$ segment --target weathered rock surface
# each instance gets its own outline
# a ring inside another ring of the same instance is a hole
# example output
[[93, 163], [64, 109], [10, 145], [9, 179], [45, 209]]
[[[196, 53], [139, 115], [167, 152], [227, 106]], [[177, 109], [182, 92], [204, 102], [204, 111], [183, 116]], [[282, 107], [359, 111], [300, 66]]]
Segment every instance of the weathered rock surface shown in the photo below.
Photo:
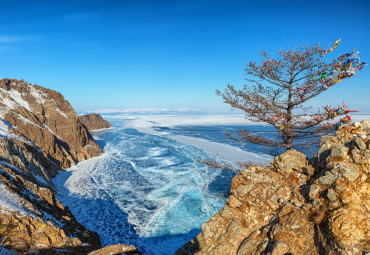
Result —
[[239, 173], [232, 181], [231, 193], [223, 209], [203, 224], [201, 233], [177, 251], [176, 254], [205, 254], [210, 255], [245, 254], [269, 254], [273, 255], [294, 254], [370, 254], [370, 147], [369, 122], [364, 120], [364, 128], [360, 123], [352, 124], [352, 131], [348, 133], [348, 125], [344, 125], [331, 137], [323, 137], [321, 149], [316, 159], [307, 160], [304, 155], [296, 151], [288, 151], [275, 158], [271, 165], [267, 167], [251, 167]]
[[111, 245], [94, 251], [88, 254], [89, 255], [115, 255], [119, 254], [136, 255], [141, 255], [141, 254], [134, 246], [121, 244], [117, 244], [115, 245]]
[[113, 126], [107, 121], [102, 118], [101, 115], [93, 113], [85, 115], [83, 115], [78, 117], [81, 123], [89, 130], [96, 130], [100, 129], [109, 128]]
[[97, 233], [88, 230], [77, 221], [69, 210], [62, 205], [54, 195], [51, 178], [55, 176], [58, 170], [69, 167], [80, 161], [99, 155], [102, 151], [95, 142], [86, 128], [78, 119], [77, 115], [71, 106], [60, 93], [19, 80], [1, 79], [0, 84], [0, 222], [0, 249], [5, 248], [22, 253], [38, 251], [42, 254], [55, 254], [57, 249], [62, 249], [63, 253], [84, 254], [100, 247], [100, 239]]
[[[63, 97], [60, 93], [36, 85], [32, 85], [19, 80], [0, 79], [0, 116], [2, 120], [2, 125], [8, 126], [8, 132], [15, 135], [20, 140], [24, 140], [34, 145], [42, 150], [51, 163], [56, 165], [56, 168], [67, 168], [78, 162], [98, 155], [102, 152], [100, 148], [95, 142], [87, 130], [78, 119], [78, 117], [71, 105]], [[50, 172], [51, 177], [57, 172]]]
[[100, 239], [97, 233], [88, 230], [77, 221], [69, 210], [60, 203], [54, 195], [51, 189], [46, 188], [26, 180], [19, 174], [20, 170], [4, 162], [0, 163], [0, 188], [2, 196], [0, 200], [0, 230], [1, 244], [21, 253], [39, 249], [61, 247], [64, 249], [78, 250], [81, 254], [100, 247]]

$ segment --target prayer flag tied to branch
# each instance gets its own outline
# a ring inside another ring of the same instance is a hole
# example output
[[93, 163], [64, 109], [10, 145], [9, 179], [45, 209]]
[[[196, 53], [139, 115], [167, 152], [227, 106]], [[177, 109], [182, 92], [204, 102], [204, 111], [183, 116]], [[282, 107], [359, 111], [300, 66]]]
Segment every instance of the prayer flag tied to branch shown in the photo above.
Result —
[[338, 39], [334, 44], [327, 52], [332, 52], [339, 44], [341, 40], [342, 39]]
[[304, 103], [324, 92], [329, 88], [346, 79], [353, 77], [357, 71], [362, 70], [366, 63], [360, 61], [359, 53], [355, 51], [341, 55], [329, 61], [325, 58], [339, 48], [341, 40], [339, 38], [334, 44], [326, 48], [322, 48], [319, 44], [307, 45], [288, 50], [279, 50], [275, 56], [264, 50], [261, 50], [261, 63], [249, 62], [245, 69], [247, 83], [241, 89], [237, 89], [232, 85], [228, 85], [224, 92], [216, 91], [226, 104], [230, 104], [233, 108], [243, 110], [246, 116], [253, 121], [266, 123], [273, 126], [278, 132], [276, 137], [272, 138], [267, 135], [255, 132], [251, 129], [240, 130], [235, 134], [228, 136], [235, 140], [258, 144], [268, 148], [283, 149], [288, 150], [294, 148], [300, 149], [317, 145], [322, 134], [331, 132], [335, 125], [331, 120], [338, 116], [347, 115], [340, 123], [347, 123], [351, 120], [350, 111], [344, 103], [336, 108], [329, 106], [324, 107], [325, 111], [312, 112], [310, 107], [306, 107]]
[[[359, 52], [355, 52], [355, 49], [353, 49], [352, 53], [346, 53], [342, 55], [338, 58], [338, 62], [332, 65], [331, 69], [326, 71], [316, 78], [312, 76], [308, 78], [309, 84], [302, 88], [298, 87], [296, 89], [302, 92], [301, 97], [302, 99], [304, 96], [304, 94], [314, 87], [314, 83], [318, 81], [324, 85], [321, 90], [325, 90], [334, 85], [342, 81], [343, 79], [352, 77], [356, 72], [360, 70], [367, 65], [365, 62], [360, 62], [360, 57], [358, 56]], [[333, 51], [339, 44], [341, 39], [338, 39], [330, 49], [325, 52], [325, 54]]]
[[359, 52], [352, 51], [354, 52], [350, 53], [347, 53], [339, 57], [339, 58], [344, 60], [333, 66], [334, 67], [323, 74], [322, 74], [319, 80], [326, 85], [325, 89], [326, 89], [337, 83], [341, 82], [343, 79], [353, 77], [351, 76], [355, 75], [356, 71], [360, 70], [367, 64], [364, 62], [360, 63], [360, 57], [358, 56]]
[[[316, 78], [312, 76], [308, 78], [309, 84], [302, 88], [298, 87], [296, 89], [302, 92], [301, 99], [304, 97], [305, 93], [309, 91], [314, 88], [314, 83], [318, 80], [322, 84], [324, 84], [321, 89], [323, 91], [340, 82], [344, 79], [354, 76], [356, 72], [360, 70], [367, 65], [365, 62], [360, 62], [359, 51], [355, 52], [355, 48], [351, 53], [346, 53], [342, 55], [338, 58], [338, 62], [332, 65], [331, 69], [326, 71]], [[341, 124], [347, 123], [351, 121], [350, 112], [358, 112], [356, 111], [350, 111], [345, 108], [348, 106], [343, 103], [337, 109], [333, 108], [329, 105], [325, 106], [326, 116], [319, 116], [315, 119], [318, 121], [321, 119], [326, 118], [327, 120], [332, 119], [338, 116], [347, 115], [346, 117], [342, 119], [337, 123], [337, 127]], [[339, 45], [341, 39], [338, 39], [331, 48], [328, 49], [324, 54], [331, 52]]]

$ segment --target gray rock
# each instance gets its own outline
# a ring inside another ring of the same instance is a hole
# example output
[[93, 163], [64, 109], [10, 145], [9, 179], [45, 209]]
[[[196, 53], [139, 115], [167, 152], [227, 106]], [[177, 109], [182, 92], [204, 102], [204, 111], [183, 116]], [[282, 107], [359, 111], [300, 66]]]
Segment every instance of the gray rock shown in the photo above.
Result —
[[302, 153], [295, 150], [289, 150], [276, 157], [275, 158], [273, 162], [277, 171], [279, 172], [286, 173], [290, 173], [293, 171], [303, 172], [302, 168], [307, 165], [307, 160], [306, 156]]
[[335, 141], [332, 141], [336, 139], [332, 138], [331, 138], [327, 140], [321, 147], [318, 154], [318, 164], [320, 168], [325, 168], [327, 163], [327, 159], [330, 155], [332, 147], [335, 145]]
[[[369, 160], [370, 158], [370, 150], [366, 150], [364, 153], [364, 157], [368, 158]], [[370, 163], [370, 162], [369, 161], [369, 163]]]
[[337, 179], [337, 177], [329, 171], [325, 173], [325, 175], [319, 178], [318, 177], [318, 181], [320, 184], [327, 185], [332, 185]]
[[361, 157], [361, 153], [360, 155], [361, 151], [356, 147], [353, 147], [351, 150], [351, 154], [354, 162], [356, 163], [360, 163]]
[[[343, 160], [348, 153], [349, 149], [343, 145], [337, 144], [333, 146], [330, 153], [330, 157], [335, 159], [338, 160]], [[365, 147], [366, 149], [366, 146]]]
[[370, 121], [368, 120], [364, 120], [360, 122], [362, 125], [364, 129], [364, 130], [369, 131], [370, 131]]
[[360, 137], [356, 137], [354, 140], [354, 144], [356, 145], [358, 149], [362, 150], [366, 150], [366, 145], [364, 141]]
[[332, 201], [335, 201], [336, 200], [336, 196], [334, 191], [332, 190], [334, 189], [329, 189], [327, 195], [328, 199]]
[[323, 137], [322, 135], [320, 142], [320, 146], [321, 146], [326, 142], [330, 140], [333, 136], [325, 135]]
[[337, 169], [340, 174], [350, 181], [354, 181], [358, 178], [360, 171], [358, 167], [354, 164], [346, 163], [341, 163], [337, 165]]

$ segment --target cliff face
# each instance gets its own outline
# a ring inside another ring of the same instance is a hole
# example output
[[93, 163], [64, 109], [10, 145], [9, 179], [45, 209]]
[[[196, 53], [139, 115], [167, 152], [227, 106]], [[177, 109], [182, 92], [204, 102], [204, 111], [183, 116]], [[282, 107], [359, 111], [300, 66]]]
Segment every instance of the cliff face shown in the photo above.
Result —
[[83, 125], [85, 125], [88, 130], [95, 130], [112, 127], [112, 125], [107, 121], [102, 118], [101, 115], [93, 113], [85, 115], [83, 115], [78, 117], [80, 121]]
[[31, 250], [47, 250], [61, 248], [82, 254], [100, 247], [100, 239], [96, 233], [85, 229], [74, 217], [54, 196], [51, 178], [55, 176], [58, 170], [69, 167], [78, 162], [98, 155], [102, 152], [87, 130], [81, 123], [72, 107], [63, 97], [60, 93], [35, 85], [18, 80], [2, 79], [0, 83], [0, 186], [1, 193], [0, 202], [0, 248], [4, 246], [19, 252], [27, 252]]
[[[16, 136], [22, 140], [28, 141], [42, 150], [47, 158], [58, 168], [66, 168], [78, 162], [98, 155], [102, 152], [100, 148], [94, 141], [89, 133], [79, 120], [74, 110], [68, 102], [63, 97], [60, 93], [36, 85], [32, 85], [19, 80], [2, 79], [0, 82], [0, 114], [3, 124], [7, 126], [8, 132]], [[52, 178], [56, 172], [50, 172]]]
[[352, 131], [348, 133], [348, 125], [344, 125], [331, 137], [323, 137], [321, 149], [317, 158], [309, 161], [302, 153], [291, 150], [275, 158], [271, 165], [267, 167], [252, 167], [241, 172], [232, 179], [231, 193], [223, 209], [204, 223], [200, 234], [176, 252], [177, 255], [182, 254], [272, 254], [370, 254], [370, 134], [370, 121], [352, 124]]

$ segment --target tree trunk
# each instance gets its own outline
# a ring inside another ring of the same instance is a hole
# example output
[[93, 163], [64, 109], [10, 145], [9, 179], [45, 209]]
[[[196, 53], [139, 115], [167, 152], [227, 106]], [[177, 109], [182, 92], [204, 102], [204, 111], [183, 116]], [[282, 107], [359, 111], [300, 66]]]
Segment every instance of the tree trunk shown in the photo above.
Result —
[[287, 144], [286, 150], [288, 150], [292, 149], [292, 143], [293, 139], [291, 123], [292, 117], [292, 111], [293, 107], [292, 100], [293, 80], [293, 73], [291, 73], [291, 76], [288, 89], [289, 90], [288, 99], [287, 109], [286, 122], [286, 126]]

